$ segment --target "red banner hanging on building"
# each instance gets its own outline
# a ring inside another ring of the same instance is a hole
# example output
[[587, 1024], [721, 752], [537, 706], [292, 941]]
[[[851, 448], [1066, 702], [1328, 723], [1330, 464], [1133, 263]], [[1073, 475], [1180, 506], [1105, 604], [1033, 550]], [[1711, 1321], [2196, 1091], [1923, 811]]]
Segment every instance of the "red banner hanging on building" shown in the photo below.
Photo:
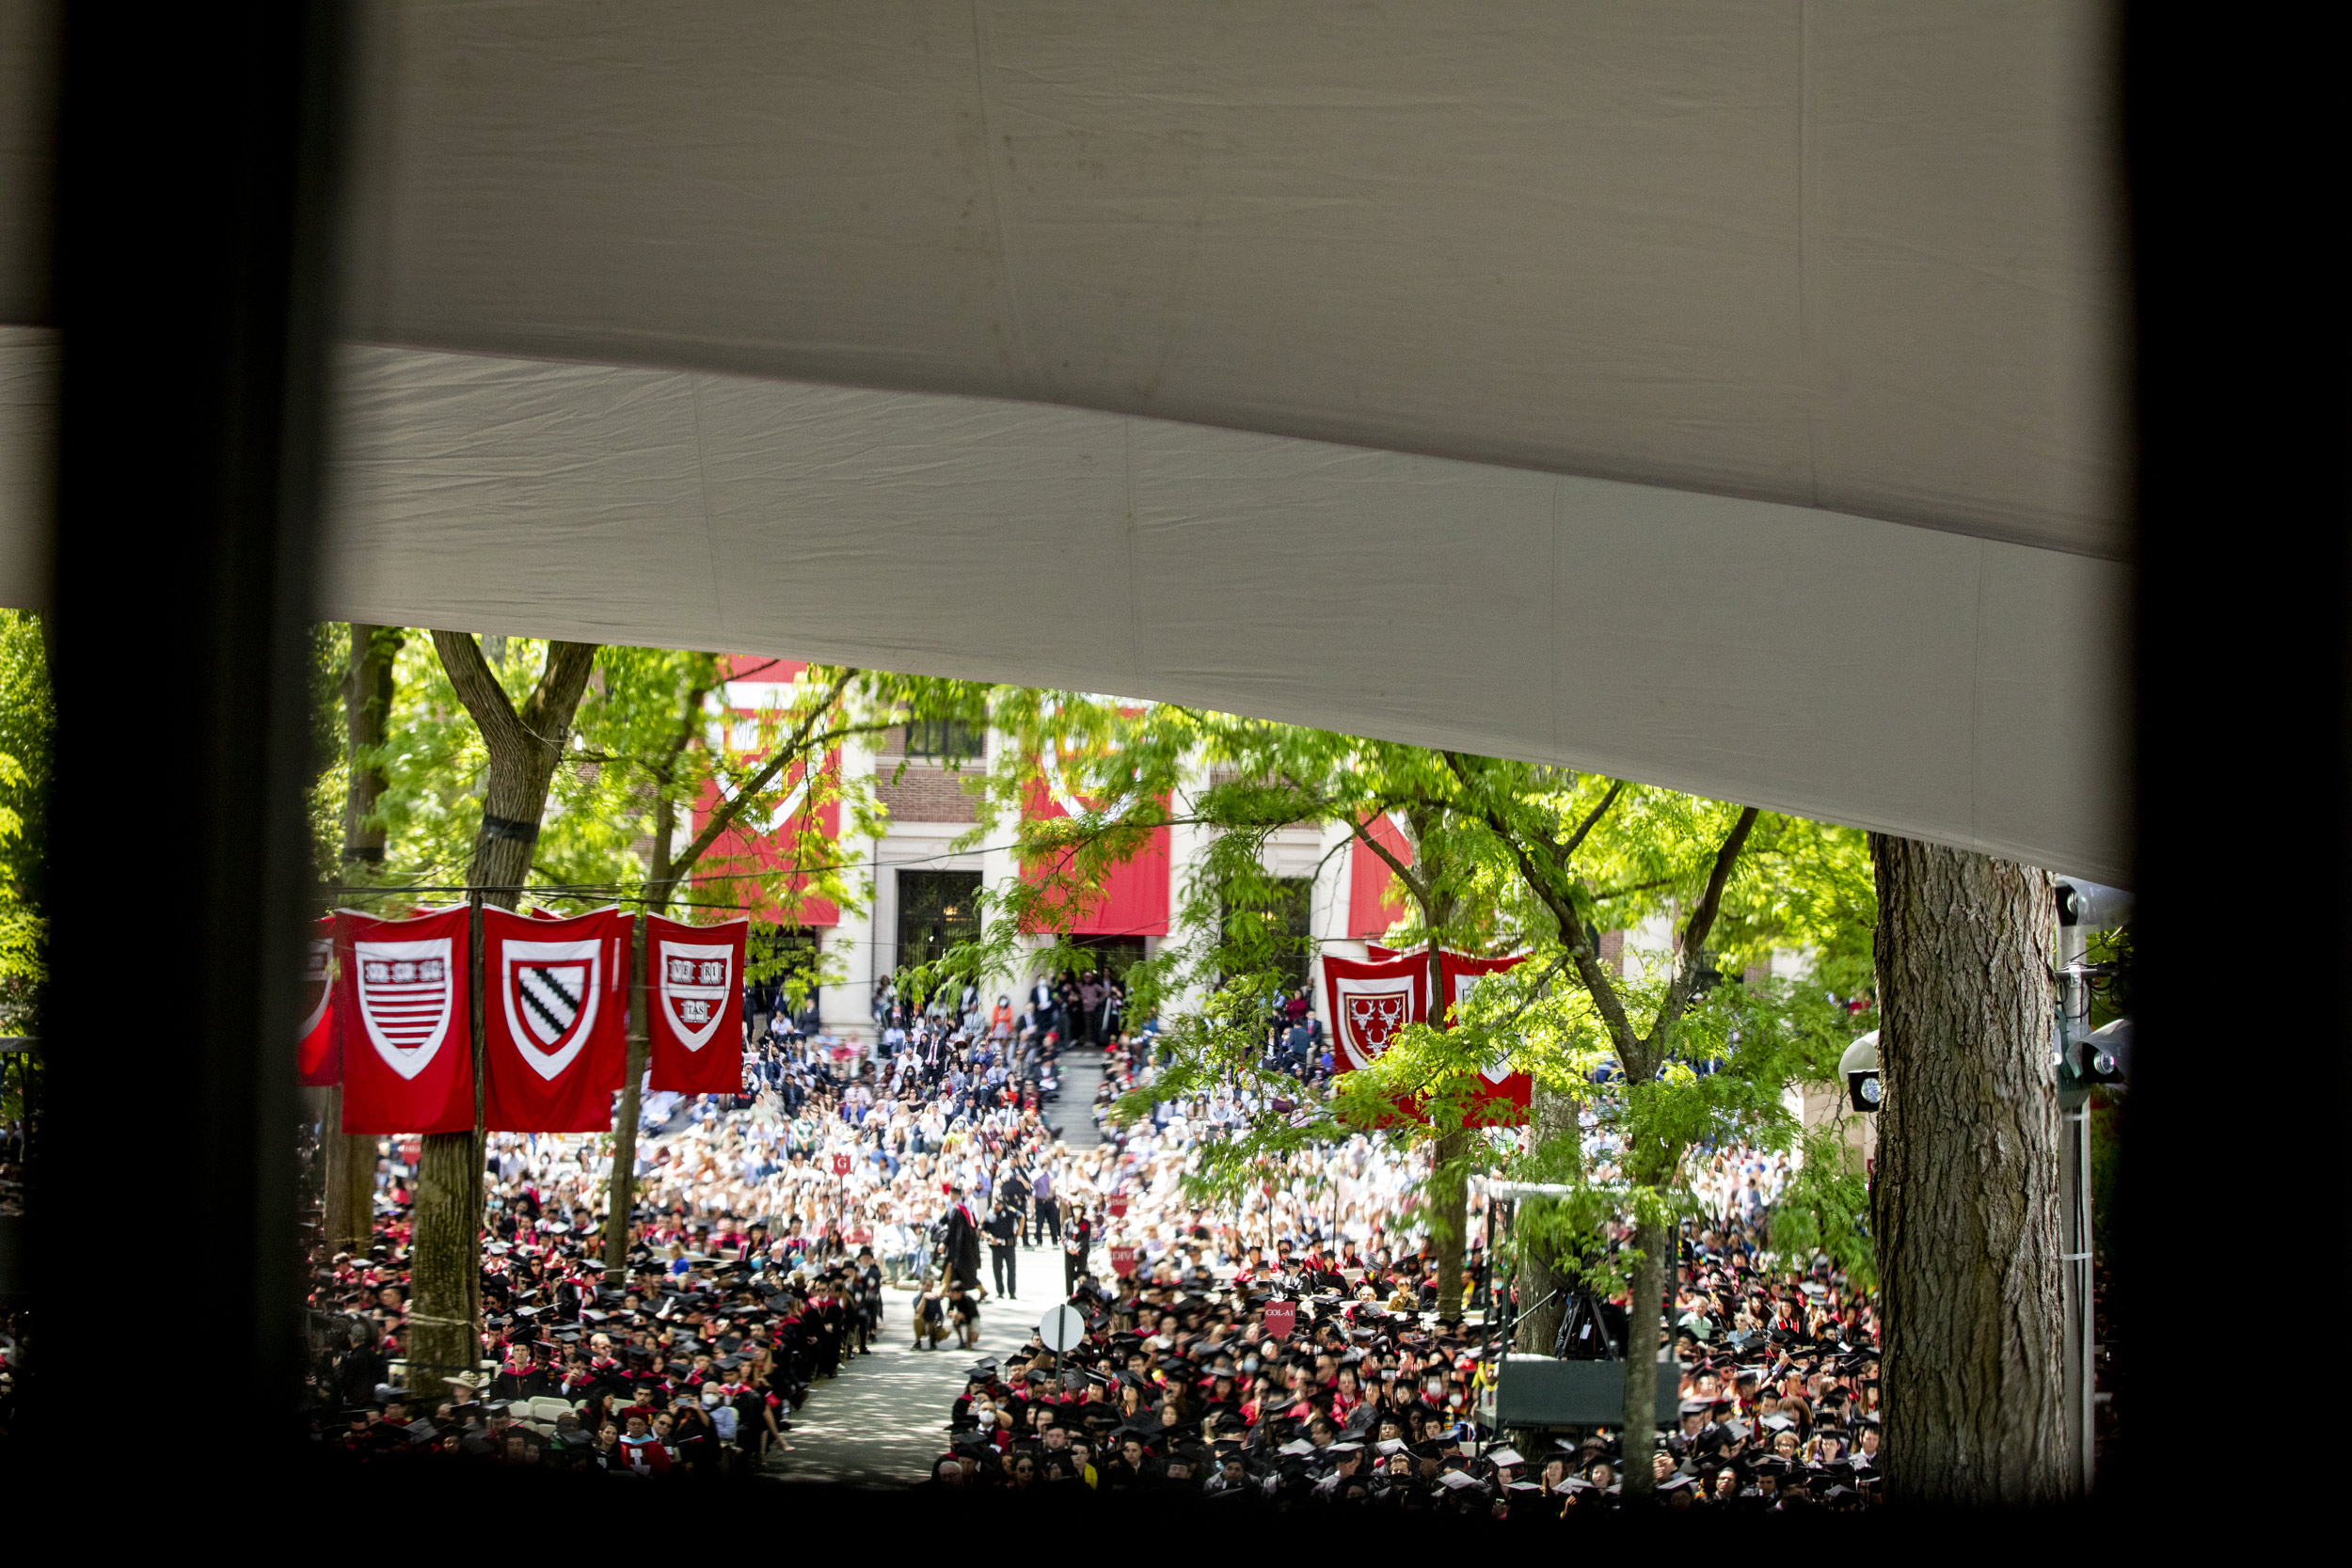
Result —
[[735, 1094], [742, 1088], [742, 987], [747, 919], [699, 927], [651, 915], [646, 920], [651, 1087], [657, 1091]]
[[475, 1126], [468, 975], [469, 915], [463, 906], [417, 919], [389, 922], [345, 911], [337, 917], [335, 989], [342, 1019], [342, 1129], [349, 1133], [460, 1132]]
[[[1510, 1070], [1505, 1060], [1481, 1069], [1480, 1111], [1475, 1119], [1484, 1125], [1518, 1125], [1526, 1123], [1532, 1101], [1532, 1078], [1526, 1072]], [[1483, 975], [1503, 972], [1524, 961], [1524, 955], [1502, 958], [1477, 958], [1445, 951], [1441, 956], [1447, 1004], [1446, 1027], [1454, 1025], [1457, 1010]]]
[[316, 921], [308, 945], [302, 996], [305, 1016], [297, 1037], [297, 1082], [306, 1086], [336, 1085], [342, 1079], [340, 1015], [334, 1004], [333, 970], [336, 918], [330, 914]]
[[[1098, 888], [1080, 895], [1069, 934], [1106, 936], [1166, 936], [1169, 927], [1170, 890], [1170, 840], [1168, 827], [1152, 828], [1143, 847], [1125, 861], [1112, 867]], [[1026, 794], [1023, 815], [1032, 820], [1048, 820], [1085, 813], [1088, 807], [1057, 781], [1032, 780]], [[1033, 882], [1043, 879], [1044, 868], [1024, 865], [1023, 877]]]
[[608, 1131], [612, 1125], [612, 1092], [625, 1070], [625, 1014], [630, 922], [613, 909], [565, 918], [536, 918], [492, 908], [484, 910], [485, 1126], [491, 1131], [568, 1132]]
[[[1349, 902], [1346, 933], [1351, 939], [1378, 939], [1406, 915], [1406, 907], [1403, 898], [1395, 892], [1394, 871], [1359, 837], [1350, 844]], [[1405, 864], [1414, 863], [1412, 846], [1393, 818], [1384, 813], [1373, 816], [1365, 826], [1369, 834]]]
[[[806, 764], [797, 761], [787, 766], [758, 813], [739, 816], [710, 847], [697, 866], [693, 884], [716, 903], [757, 904], [751, 913], [764, 924], [812, 928], [838, 926], [840, 913], [834, 902], [806, 894], [812, 879], [796, 868], [804, 863], [828, 863], [835, 858], [841, 820], [839, 800], [821, 800], [812, 810]], [[723, 678], [712, 747], [737, 765], [755, 765], [768, 754], [780, 716], [789, 712], [799, 699], [794, 684], [807, 668], [803, 662], [736, 654], [722, 659]], [[716, 782], [707, 781], [691, 815], [690, 826], [698, 832], [723, 802]], [[818, 765], [819, 776], [841, 763], [837, 749]], [[769, 898], [767, 888], [788, 888], [791, 897]]]

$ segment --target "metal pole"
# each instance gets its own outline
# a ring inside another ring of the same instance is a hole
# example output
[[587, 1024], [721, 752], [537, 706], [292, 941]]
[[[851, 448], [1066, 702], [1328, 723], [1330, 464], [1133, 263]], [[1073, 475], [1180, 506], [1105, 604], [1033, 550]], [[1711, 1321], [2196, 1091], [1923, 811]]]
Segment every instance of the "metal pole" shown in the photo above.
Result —
[[486, 1032], [485, 1016], [483, 892], [477, 889], [469, 894], [469, 1037], [474, 1089], [472, 1157], [469, 1189], [471, 1195], [468, 1245], [471, 1259], [466, 1295], [468, 1318], [472, 1326], [467, 1371], [475, 1371], [482, 1357], [481, 1256], [479, 1235], [485, 1221], [486, 1139]]

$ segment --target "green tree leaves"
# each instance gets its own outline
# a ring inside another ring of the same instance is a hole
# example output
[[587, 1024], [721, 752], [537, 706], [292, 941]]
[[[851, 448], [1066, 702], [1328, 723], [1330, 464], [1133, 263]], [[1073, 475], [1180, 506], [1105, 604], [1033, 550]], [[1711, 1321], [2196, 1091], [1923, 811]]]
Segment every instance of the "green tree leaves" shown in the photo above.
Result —
[[38, 1003], [46, 973], [47, 929], [42, 902], [49, 872], [46, 795], [54, 766], [56, 718], [43, 627], [31, 612], [0, 610], [0, 1034], [39, 1033]]

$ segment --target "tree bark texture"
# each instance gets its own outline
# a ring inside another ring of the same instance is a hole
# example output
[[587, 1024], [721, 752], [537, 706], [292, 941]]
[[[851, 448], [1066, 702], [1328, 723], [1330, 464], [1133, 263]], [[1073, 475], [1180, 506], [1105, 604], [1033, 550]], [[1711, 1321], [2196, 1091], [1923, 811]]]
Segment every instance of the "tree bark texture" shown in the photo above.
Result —
[[[1549, 1355], [1556, 1340], [1565, 1312], [1565, 1303], [1560, 1293], [1568, 1278], [1547, 1250], [1522, 1247], [1517, 1274], [1520, 1310], [1514, 1343], [1519, 1352]], [[1534, 1089], [1532, 1106], [1533, 1134], [1537, 1148], [1554, 1146], [1565, 1140], [1573, 1148], [1578, 1132], [1579, 1104], [1573, 1098], [1538, 1083]], [[1547, 1180], [1568, 1180], [1547, 1175]]]
[[373, 1188], [377, 1165], [377, 1140], [373, 1134], [340, 1132], [342, 1088], [338, 1085], [327, 1089], [323, 1140], [326, 1164], [323, 1221], [327, 1243], [335, 1251], [363, 1252], [372, 1238]]
[[389, 777], [379, 758], [361, 757], [384, 743], [394, 694], [394, 661], [403, 639], [399, 629], [355, 624], [350, 626], [350, 654], [342, 688], [345, 705], [348, 762], [342, 861], [380, 865], [385, 856], [386, 830], [381, 821], [371, 821], [378, 801], [389, 786]]
[[1677, 1239], [1675, 1228], [1663, 1224], [1642, 1222], [1636, 1224], [1633, 1242], [1642, 1255], [1631, 1272], [1629, 1298], [1626, 1386], [1621, 1450], [1623, 1497], [1629, 1501], [1648, 1500], [1653, 1489], [1652, 1455], [1656, 1438], [1656, 1394], [1663, 1330], [1662, 1298]]
[[1456, 1322], [1462, 1317], [1467, 1221], [1467, 1179], [1458, 1163], [1465, 1156], [1471, 1134], [1462, 1129], [1443, 1133], [1436, 1140], [1434, 1170], [1427, 1188], [1432, 1230], [1437, 1248], [1439, 1274], [1436, 1311], [1440, 1322]]
[[[483, 816], [467, 878], [484, 903], [513, 910], [526, 878], [555, 767], [560, 759], [596, 651], [594, 644], [551, 642], [537, 687], [519, 712], [512, 705], [470, 634], [435, 631], [434, 643], [453, 686], [484, 736], [489, 760]], [[477, 1117], [472, 1132], [425, 1135], [415, 1202], [411, 1255], [410, 1357], [434, 1368], [474, 1369], [480, 1357], [478, 1309], [485, 1144], [480, 1127], [481, 1067], [478, 1051], [475, 1065]], [[475, 1039], [481, 1038], [480, 988], [476, 988]]]
[[631, 1236], [634, 1203], [634, 1153], [641, 1105], [641, 1086], [649, 1055], [646, 923], [638, 919], [632, 960], [631, 1006], [627, 1038], [625, 1075], [614, 1120], [612, 1161], [608, 1182], [608, 1208], [603, 1243], [603, 1259], [611, 1278], [624, 1279]]
[[1954, 1507], [2056, 1502], [2074, 1489], [2064, 1437], [2058, 1107], [2050, 1059], [2054, 1024], [2055, 898], [2047, 873], [1969, 852], [1871, 834], [1880, 908], [1877, 944], [1883, 1103], [1872, 1209], [1882, 1282], [1885, 1469], [1890, 1498]]
[[[641, 1101], [641, 1086], [649, 1054], [648, 934], [645, 921], [639, 920], [634, 946], [632, 990], [624, 1083], [614, 1126], [612, 1162], [608, 1181], [608, 1211], [604, 1243], [605, 1265], [617, 1280], [626, 1267], [634, 1209], [634, 1153]], [[665, 776], [656, 806], [647, 891], [647, 912], [660, 913], [666, 911], [674, 879], [671, 841], [675, 829], [675, 810]]]

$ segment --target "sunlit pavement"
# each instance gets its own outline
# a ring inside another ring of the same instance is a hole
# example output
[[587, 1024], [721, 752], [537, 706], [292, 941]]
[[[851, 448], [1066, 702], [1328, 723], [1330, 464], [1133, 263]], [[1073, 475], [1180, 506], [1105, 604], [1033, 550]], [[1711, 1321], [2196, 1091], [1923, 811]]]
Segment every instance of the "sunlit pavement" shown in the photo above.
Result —
[[1061, 1300], [1063, 1252], [1050, 1243], [1022, 1249], [1016, 1299], [992, 1295], [981, 1308], [979, 1351], [961, 1350], [952, 1336], [936, 1351], [913, 1351], [912, 1291], [885, 1289], [883, 1326], [870, 1355], [846, 1357], [839, 1376], [814, 1386], [785, 1438], [789, 1451], [771, 1453], [763, 1473], [781, 1479], [877, 1486], [899, 1486], [922, 1480], [946, 1446], [950, 1405], [962, 1391], [968, 1368], [982, 1354], [999, 1357], [1026, 1343], [1041, 1316]]

